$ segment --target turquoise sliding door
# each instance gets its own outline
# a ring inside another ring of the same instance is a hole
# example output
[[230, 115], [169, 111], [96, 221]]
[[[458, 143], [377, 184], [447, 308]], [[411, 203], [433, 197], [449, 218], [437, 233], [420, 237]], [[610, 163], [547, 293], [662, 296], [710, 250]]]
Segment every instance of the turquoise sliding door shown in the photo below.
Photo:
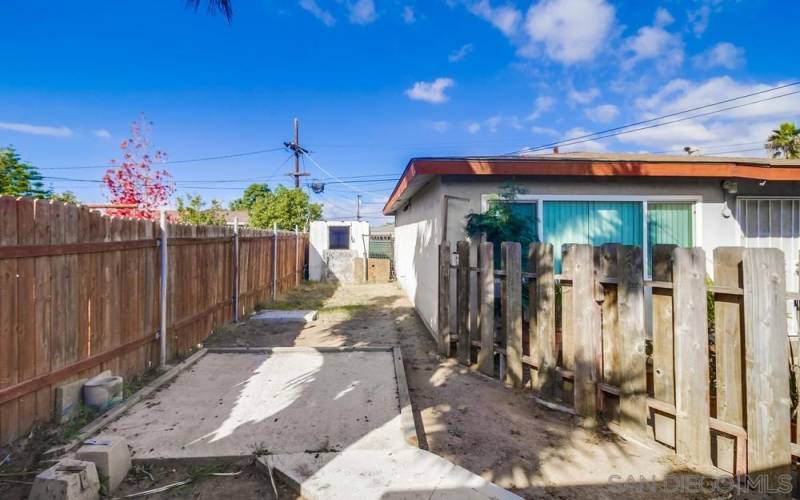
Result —
[[641, 202], [560, 201], [544, 201], [543, 225], [544, 241], [553, 244], [556, 260], [555, 265], [557, 274], [561, 272], [561, 251], [562, 245], [570, 243], [598, 245], [605, 243], [618, 243], [643, 246], [643, 215]]
[[652, 270], [652, 246], [659, 244], [672, 244], [682, 247], [693, 247], [693, 202], [669, 202], [659, 203], [649, 202], [648, 207], [648, 261]]

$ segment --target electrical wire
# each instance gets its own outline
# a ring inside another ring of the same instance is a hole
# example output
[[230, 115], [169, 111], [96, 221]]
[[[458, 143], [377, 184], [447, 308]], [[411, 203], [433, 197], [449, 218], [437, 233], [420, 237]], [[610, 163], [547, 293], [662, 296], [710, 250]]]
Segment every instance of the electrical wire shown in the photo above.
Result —
[[557, 146], [568, 146], [635, 132], [667, 125], [731, 110], [800, 93], [800, 91], [795, 91], [750, 102], [678, 119], [629, 130], [624, 130], [631, 128], [700, 110], [771, 92], [793, 86], [800, 85], [800, 81], [791, 83], [736, 97], [656, 117], [579, 136], [572, 138], [545, 144], [532, 148], [526, 148], [502, 155], [507, 156], [518, 155], [525, 152], [531, 152], [546, 149]]
[[[248, 152], [228, 154], [208, 157], [197, 158], [178, 160], [168, 160], [164, 162], [158, 163], [158, 165], [169, 165], [182, 164], [206, 161], [211, 161], [225, 159], [231, 159], [261, 154], [283, 150], [285, 150], [285, 147], [278, 147], [276, 148], [266, 149]], [[114, 168], [114, 165], [110, 164], [103, 165], [91, 165], [60, 167], [37, 167], [38, 170], [68, 170], [83, 169], [106, 168], [104, 169]]]

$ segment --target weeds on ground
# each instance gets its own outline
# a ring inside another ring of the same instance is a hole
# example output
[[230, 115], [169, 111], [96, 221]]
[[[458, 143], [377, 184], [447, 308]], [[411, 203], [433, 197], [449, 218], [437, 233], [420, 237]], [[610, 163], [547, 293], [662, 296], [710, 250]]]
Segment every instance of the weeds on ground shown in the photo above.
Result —
[[305, 281], [300, 286], [288, 291], [275, 302], [263, 303], [256, 304], [256, 310], [266, 309], [287, 310], [317, 310], [323, 307], [325, 300], [332, 296], [338, 285], [337, 283], [317, 282], [311, 282]]
[[328, 319], [347, 320], [351, 319], [359, 313], [368, 309], [368, 306], [364, 304], [352, 304], [348, 305], [338, 306], [320, 309], [318, 312], [318, 319], [323, 320]]

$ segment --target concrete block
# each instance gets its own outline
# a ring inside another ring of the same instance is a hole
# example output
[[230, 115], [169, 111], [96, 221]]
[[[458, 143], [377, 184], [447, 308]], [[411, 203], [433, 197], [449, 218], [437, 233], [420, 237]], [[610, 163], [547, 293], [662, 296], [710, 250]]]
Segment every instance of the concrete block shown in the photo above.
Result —
[[37, 475], [28, 498], [30, 500], [98, 500], [100, 495], [100, 484], [95, 463], [76, 460], [64, 459], [52, 467]]
[[118, 376], [111, 376], [103, 377], [99, 376], [91, 379], [84, 384], [83, 390], [84, 402], [87, 406], [95, 410], [104, 411], [122, 402], [123, 398], [123, 378]]
[[54, 418], [57, 423], [64, 423], [72, 419], [77, 416], [80, 405], [82, 401], [82, 391], [83, 385], [89, 380], [84, 378], [60, 385], [56, 388], [54, 414]]
[[76, 459], [94, 463], [100, 475], [108, 478], [109, 492], [113, 492], [125, 478], [131, 466], [131, 458], [126, 439], [120, 436], [108, 435], [101, 435], [92, 439], [86, 440], [83, 445], [76, 453]]
[[366, 283], [365, 266], [365, 258], [361, 257], [355, 257], [354, 260], [353, 277], [354, 275], [354, 283]]
[[313, 310], [262, 310], [249, 319], [268, 321], [276, 323], [291, 322], [297, 322], [304, 323], [312, 321], [317, 318], [317, 311]]
[[100, 380], [108, 378], [112, 376], [112, 374], [111, 370], [105, 370], [94, 376], [90, 378], [87, 382], [96, 382]]
[[390, 281], [391, 263], [390, 259], [382, 259], [372, 258], [368, 260], [369, 267], [368, 272], [368, 281], [371, 283], [386, 283]]

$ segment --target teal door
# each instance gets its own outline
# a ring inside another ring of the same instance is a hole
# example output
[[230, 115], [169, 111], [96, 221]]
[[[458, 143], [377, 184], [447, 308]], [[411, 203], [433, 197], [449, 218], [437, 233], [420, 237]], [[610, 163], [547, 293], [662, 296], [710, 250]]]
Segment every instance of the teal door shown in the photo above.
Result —
[[693, 202], [649, 202], [648, 207], [648, 263], [652, 272], [652, 246], [659, 244], [672, 244], [682, 247], [693, 247]]
[[543, 225], [544, 241], [553, 244], [555, 257], [556, 272], [561, 273], [561, 246], [569, 243], [600, 245], [604, 243], [618, 243], [643, 246], [643, 218], [641, 202], [560, 201], [544, 201]]

